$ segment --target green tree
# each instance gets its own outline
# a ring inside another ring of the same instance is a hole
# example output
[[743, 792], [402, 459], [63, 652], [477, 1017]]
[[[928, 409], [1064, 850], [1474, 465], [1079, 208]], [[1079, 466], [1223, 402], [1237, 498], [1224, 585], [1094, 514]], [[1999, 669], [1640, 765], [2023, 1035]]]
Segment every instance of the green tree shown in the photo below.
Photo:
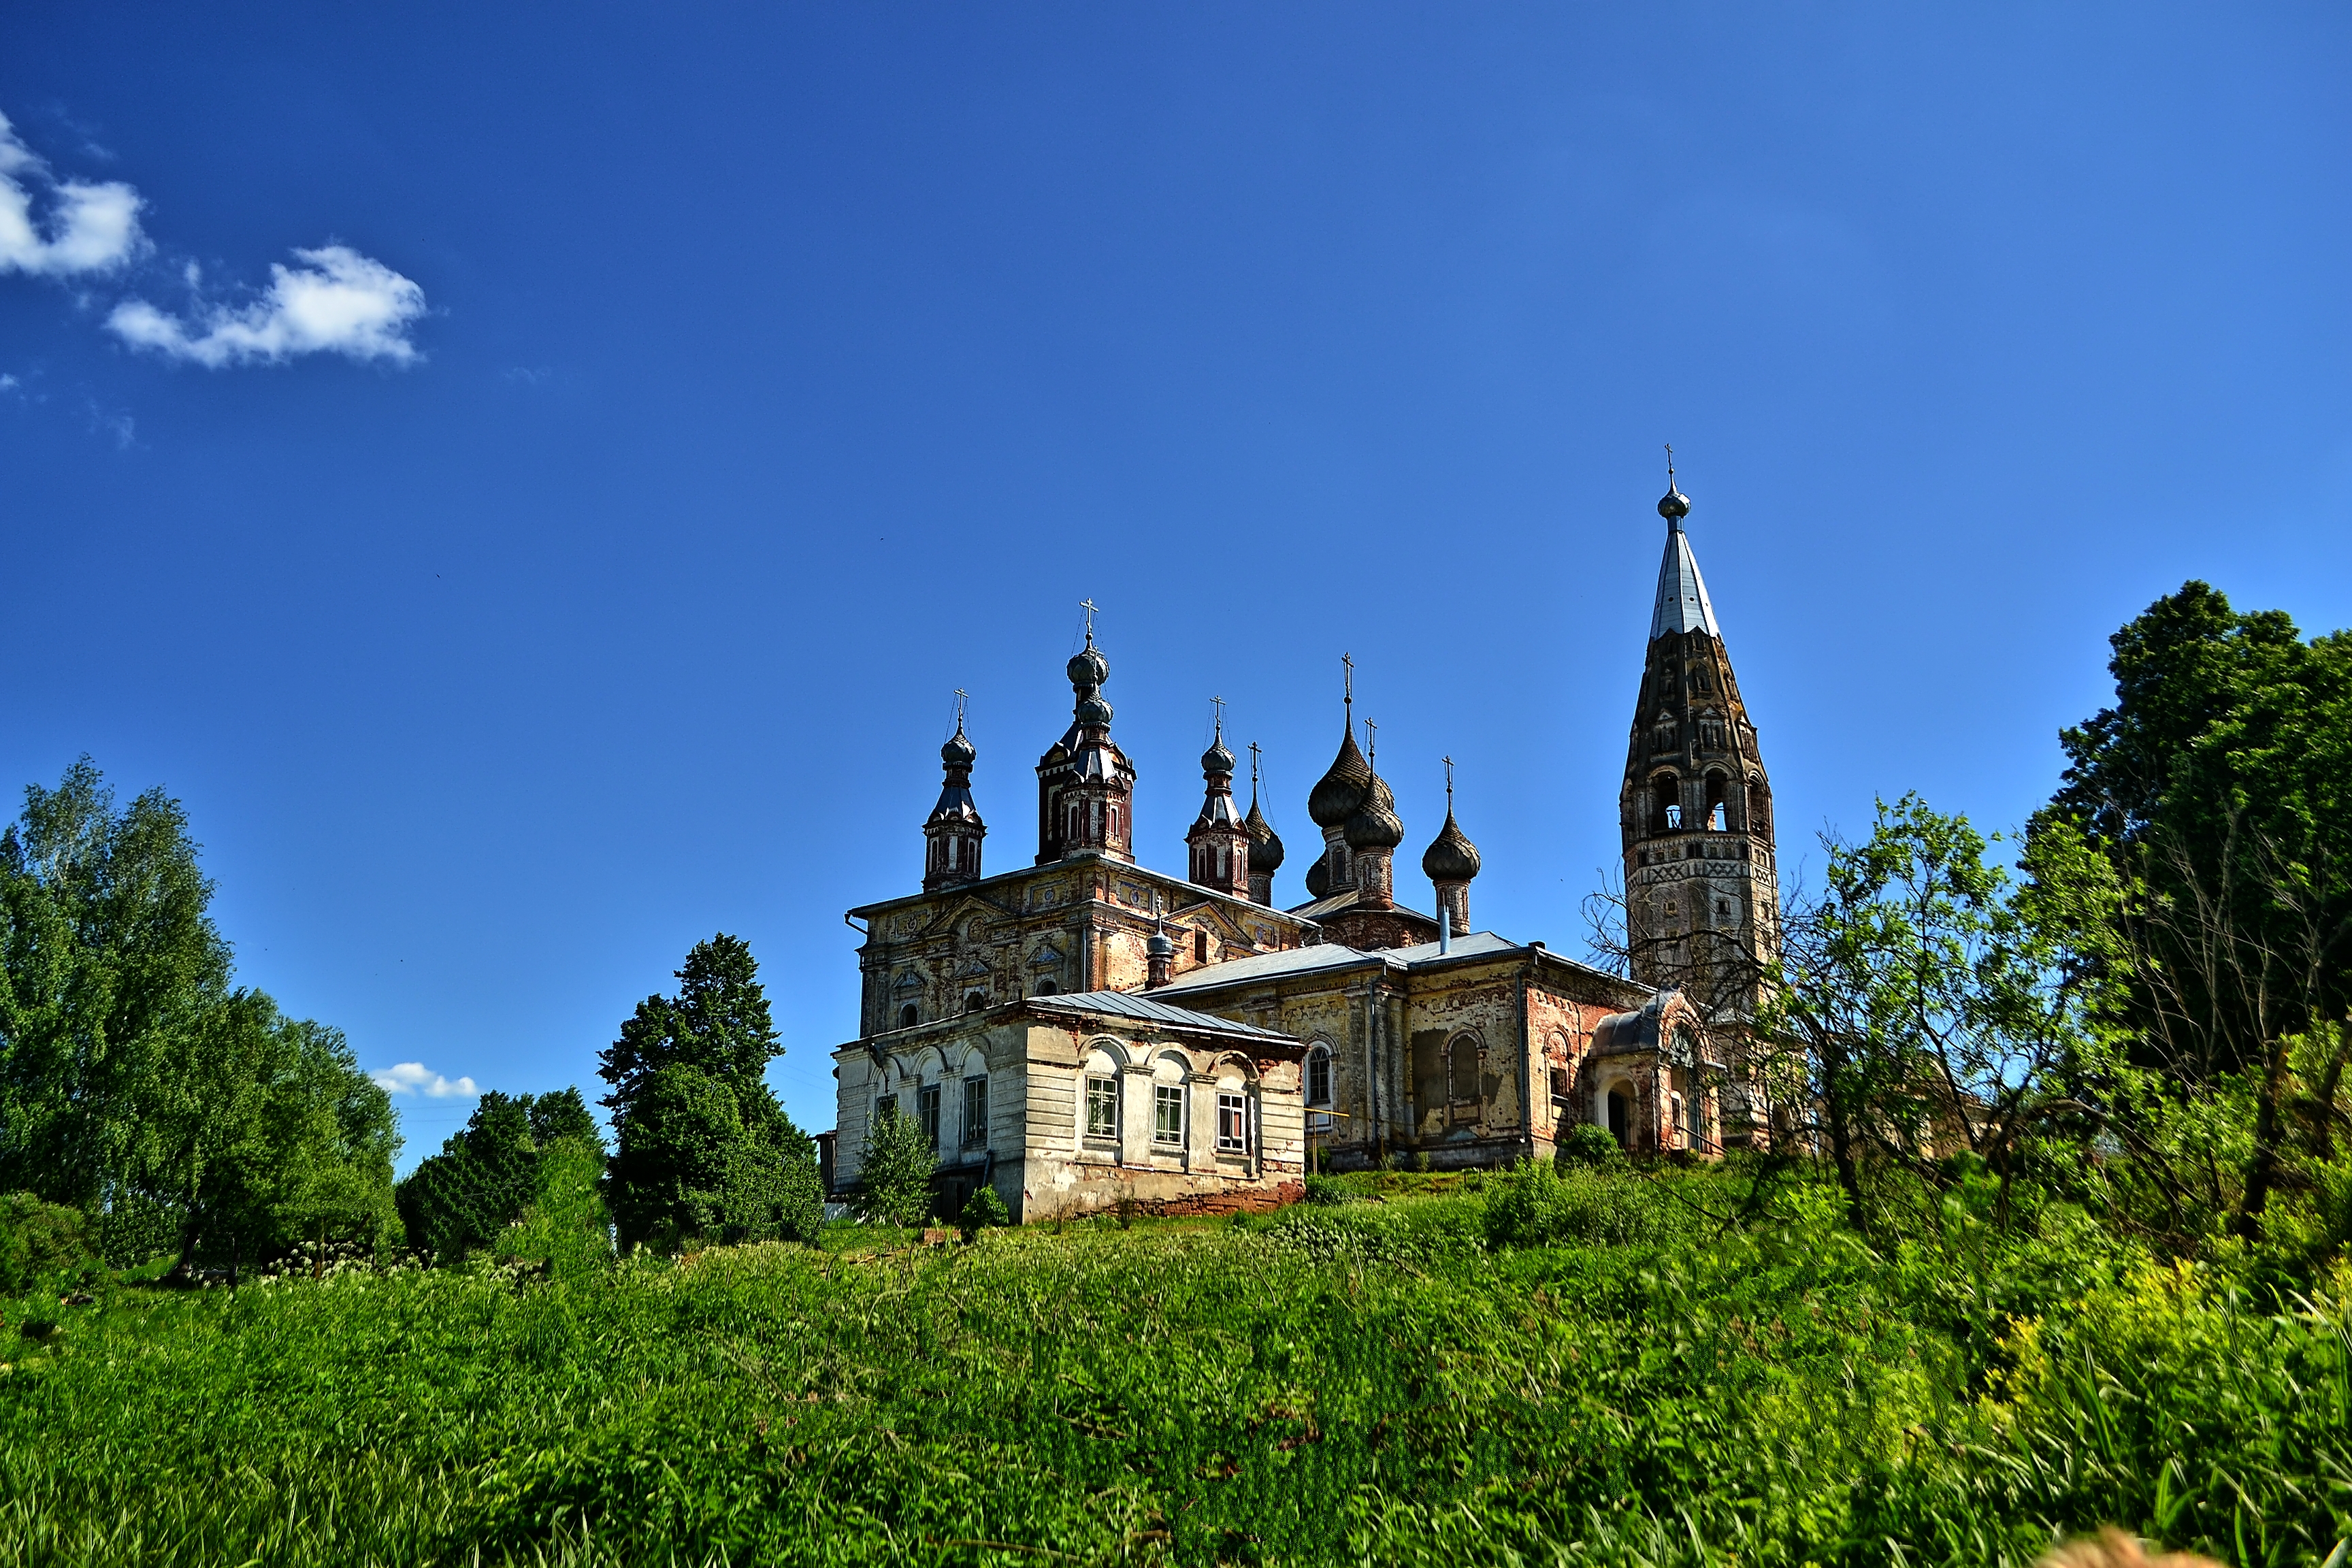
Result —
[[437, 1263], [451, 1263], [473, 1250], [504, 1247], [507, 1234], [534, 1205], [574, 1215], [580, 1224], [600, 1233], [604, 1220], [571, 1199], [551, 1201], [551, 1187], [566, 1184], [583, 1163], [593, 1165], [600, 1180], [605, 1158], [604, 1142], [576, 1087], [534, 1096], [486, 1091], [464, 1127], [398, 1184], [396, 1197], [410, 1247]]
[[613, 1111], [618, 1144], [606, 1189], [621, 1243], [672, 1247], [692, 1238], [728, 1243], [778, 1238], [813, 1241], [823, 1216], [814, 1143], [793, 1124], [764, 1079], [768, 1062], [782, 1053], [754, 958], [742, 940], [722, 933], [694, 947], [678, 973], [678, 994], [646, 998], [600, 1059], [600, 1074], [613, 1089], [603, 1102]]
[[377, 1239], [390, 1214], [390, 1161], [398, 1141], [387, 1096], [361, 1072], [341, 1034], [318, 1024], [286, 1018], [264, 994], [232, 987], [229, 949], [207, 914], [212, 891], [180, 805], [152, 789], [120, 811], [98, 770], [84, 757], [50, 790], [28, 786], [22, 817], [0, 835], [0, 1187], [16, 1187], [95, 1215], [110, 1252], [128, 1236], [173, 1238], [184, 1258], [203, 1253], [239, 1266], [307, 1234]]
[[871, 1125], [860, 1165], [860, 1178], [865, 1187], [864, 1211], [870, 1219], [893, 1226], [910, 1226], [923, 1223], [931, 1214], [934, 1201], [932, 1180], [938, 1163], [937, 1153], [919, 1122], [892, 1106], [885, 1109]]

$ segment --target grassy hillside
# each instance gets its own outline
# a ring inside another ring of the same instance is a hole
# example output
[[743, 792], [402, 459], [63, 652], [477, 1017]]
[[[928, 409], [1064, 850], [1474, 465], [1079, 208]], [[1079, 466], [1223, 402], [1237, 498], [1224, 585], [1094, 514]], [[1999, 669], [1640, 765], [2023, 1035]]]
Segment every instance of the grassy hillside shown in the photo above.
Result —
[[1736, 1176], [1543, 1173], [1469, 1191], [1305, 1208], [1247, 1224], [983, 1233], [978, 1246], [919, 1253], [836, 1232], [824, 1249], [752, 1247], [554, 1280], [411, 1270], [182, 1292], [110, 1282], [89, 1307], [10, 1302], [0, 1397], [0, 1563], [2029, 1563], [2053, 1537], [2111, 1521], [2239, 1563], [2317, 1563], [2352, 1526], [2352, 1332], [2342, 1300], [2252, 1300], [2214, 1274], [2158, 1265], [2055, 1209], [2005, 1237], [1954, 1205], [1932, 1239], [1874, 1254], [1840, 1226], [1832, 1191], [1792, 1184], [1742, 1218]]

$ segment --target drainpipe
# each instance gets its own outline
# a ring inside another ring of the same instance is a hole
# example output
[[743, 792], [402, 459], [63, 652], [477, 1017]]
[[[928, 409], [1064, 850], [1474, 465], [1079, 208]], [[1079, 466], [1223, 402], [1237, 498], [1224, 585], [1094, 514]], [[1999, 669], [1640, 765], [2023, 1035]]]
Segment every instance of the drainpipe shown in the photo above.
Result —
[[1446, 955], [1450, 951], [1452, 930], [1451, 908], [1441, 900], [1439, 949], [1441, 956]]
[[1372, 1150], [1376, 1162], [1386, 1154], [1386, 1127], [1382, 1110], [1378, 1060], [1379, 1009], [1374, 985], [1368, 984], [1365, 994], [1367, 1108], [1372, 1136]]

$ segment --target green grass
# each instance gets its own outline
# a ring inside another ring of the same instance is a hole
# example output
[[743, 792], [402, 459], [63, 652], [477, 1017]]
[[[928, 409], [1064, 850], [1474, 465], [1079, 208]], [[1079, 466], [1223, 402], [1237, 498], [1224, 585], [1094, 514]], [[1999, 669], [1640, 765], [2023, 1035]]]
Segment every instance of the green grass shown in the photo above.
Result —
[[2054, 1537], [2112, 1521], [2240, 1563], [2316, 1563], [2352, 1525], [2352, 1342], [2341, 1305], [2253, 1304], [2220, 1279], [2161, 1269], [2055, 1214], [2022, 1240], [1972, 1227], [1883, 1257], [1840, 1230], [1828, 1195], [1797, 1188], [1756, 1226], [1719, 1234], [1717, 1178], [1611, 1176], [1531, 1212], [1607, 1232], [1614, 1201], [1657, 1233], [1629, 1244], [1490, 1247], [1489, 1188], [1294, 1210], [1264, 1221], [991, 1232], [972, 1248], [873, 1250], [905, 1237], [841, 1231], [822, 1249], [750, 1247], [555, 1282], [416, 1272], [192, 1292], [118, 1287], [38, 1342], [15, 1339], [27, 1302], [10, 1304], [0, 1388], [0, 1563], [2029, 1563]]

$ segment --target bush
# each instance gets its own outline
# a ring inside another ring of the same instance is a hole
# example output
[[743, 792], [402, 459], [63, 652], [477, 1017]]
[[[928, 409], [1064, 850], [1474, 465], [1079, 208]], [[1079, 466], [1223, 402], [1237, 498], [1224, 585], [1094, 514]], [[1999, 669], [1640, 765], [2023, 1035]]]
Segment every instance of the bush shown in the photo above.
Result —
[[1009, 1209], [992, 1184], [983, 1183], [976, 1187], [964, 1205], [961, 1215], [961, 1225], [968, 1239], [983, 1228], [1006, 1226], [1012, 1223]]
[[1603, 1167], [1624, 1163], [1623, 1151], [1617, 1141], [1605, 1128], [1589, 1122], [1579, 1125], [1557, 1144], [1555, 1163], [1564, 1169], [1575, 1166]]
[[866, 1190], [861, 1207], [868, 1220], [902, 1227], [919, 1226], [931, 1215], [933, 1204], [932, 1177], [937, 1166], [936, 1153], [917, 1121], [892, 1107], [872, 1122], [860, 1166], [860, 1177]]
[[44, 1202], [32, 1194], [19, 1192], [0, 1199], [0, 1291], [16, 1294], [53, 1275], [83, 1268], [96, 1261], [87, 1237], [86, 1218], [79, 1209]]
[[1564, 1172], [1555, 1166], [1527, 1160], [1493, 1178], [1486, 1201], [1486, 1235], [1493, 1248], [1550, 1247], [1576, 1244], [1618, 1246], [1669, 1239], [1687, 1229], [1680, 1211], [1664, 1202], [1654, 1184], [1626, 1170], [1610, 1171], [1573, 1165]]

